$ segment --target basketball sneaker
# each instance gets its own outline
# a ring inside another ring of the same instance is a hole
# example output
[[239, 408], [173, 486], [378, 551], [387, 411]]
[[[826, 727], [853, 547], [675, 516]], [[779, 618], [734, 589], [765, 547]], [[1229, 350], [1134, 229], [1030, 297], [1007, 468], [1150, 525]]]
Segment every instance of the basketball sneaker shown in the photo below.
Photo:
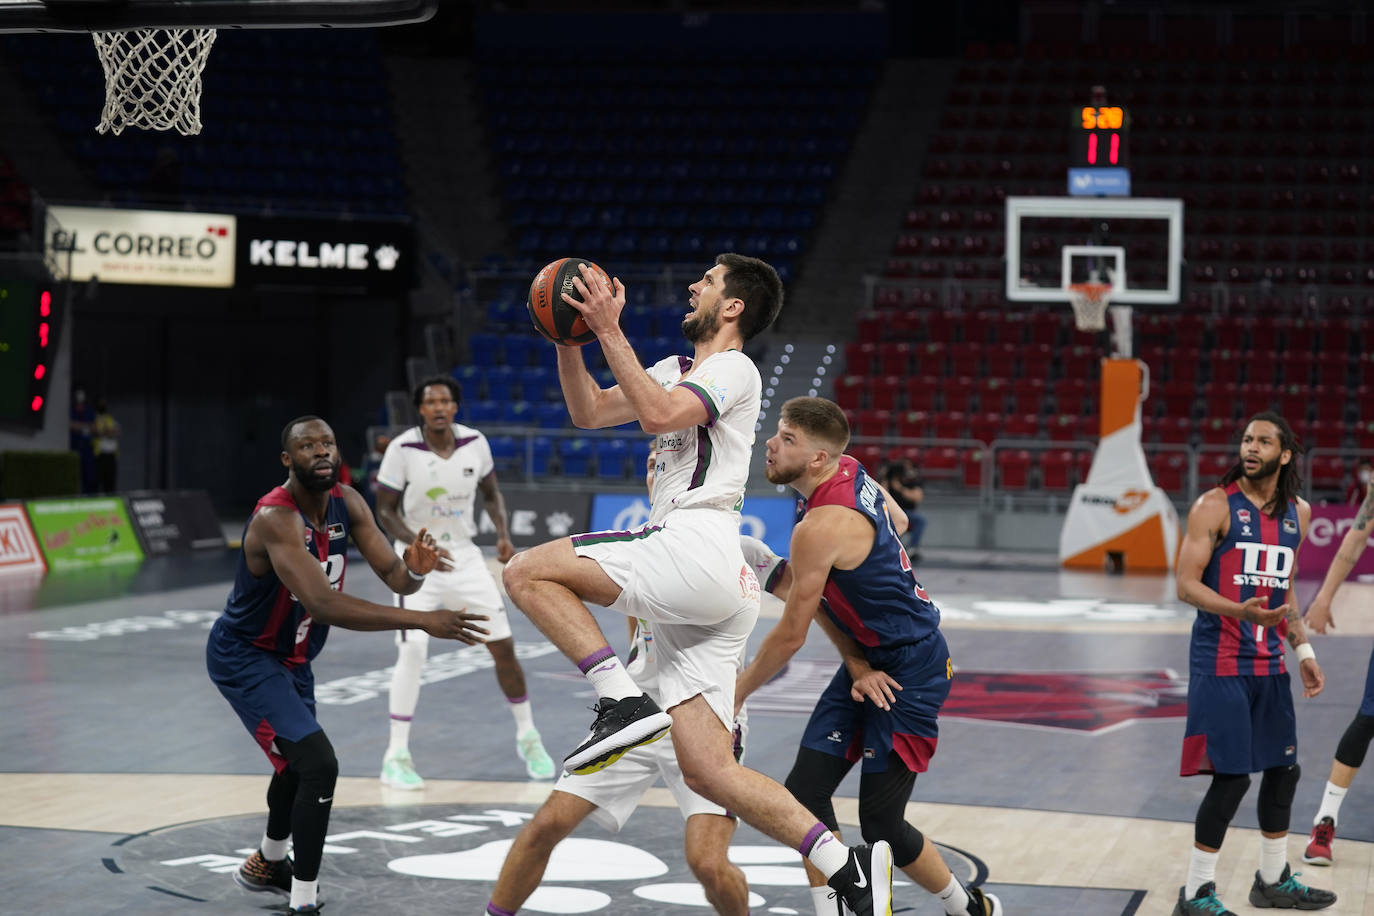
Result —
[[1002, 916], [1003, 911], [999, 898], [992, 894], [984, 892], [981, 888], [971, 887], [964, 888], [970, 899], [969, 906], [967, 910], [968, 916]]
[[1332, 818], [1328, 816], [1321, 819], [1312, 829], [1309, 842], [1302, 857], [1304, 862], [1308, 864], [1323, 866], [1329, 866], [1333, 863], [1332, 847], [1334, 839], [1335, 824]]
[[672, 724], [671, 717], [660, 709], [655, 701], [643, 694], [616, 700], [602, 697], [593, 708], [597, 714], [588, 737], [564, 760], [564, 771], [578, 775], [584, 775], [598, 771], [612, 764], [633, 748], [653, 742], [667, 734]]
[[863, 845], [851, 847], [846, 864], [826, 882], [855, 916], [892, 916], [892, 855], [889, 843], [880, 840], [871, 846]]
[[384, 757], [380, 778], [384, 786], [404, 790], [420, 790], [424, 788], [424, 781], [416, 772], [408, 749], [389, 750]]
[[1215, 883], [1210, 881], [1201, 885], [1192, 898], [1185, 898], [1185, 888], [1180, 888], [1178, 901], [1171, 916], [1236, 916], [1236, 914], [1225, 907], [1216, 895]]
[[274, 861], [267, 860], [260, 851], [254, 851], [233, 874], [234, 880], [240, 887], [253, 892], [270, 892], [290, 896], [293, 876], [292, 867], [289, 859]]
[[1296, 874], [1292, 873], [1289, 865], [1285, 866], [1279, 881], [1273, 884], [1265, 884], [1257, 871], [1249, 896], [1250, 903], [1257, 908], [1277, 908], [1307, 910], [1321, 909], [1330, 906], [1336, 902], [1337, 898], [1335, 894], [1329, 891], [1308, 887], [1296, 881]]
[[525, 762], [528, 776], [532, 779], [542, 780], [551, 779], [555, 772], [555, 765], [542, 744], [540, 733], [535, 729], [530, 729], [517, 737], [517, 749], [520, 759]]

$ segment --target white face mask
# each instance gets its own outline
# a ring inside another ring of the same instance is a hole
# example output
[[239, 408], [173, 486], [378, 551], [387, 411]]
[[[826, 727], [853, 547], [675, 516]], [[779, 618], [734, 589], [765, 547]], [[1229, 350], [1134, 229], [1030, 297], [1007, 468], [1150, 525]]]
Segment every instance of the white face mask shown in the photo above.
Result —
[[1358, 478], [1360, 483], [1367, 484], [1371, 481], [1371, 477], [1374, 473], [1367, 469], [1358, 471]]

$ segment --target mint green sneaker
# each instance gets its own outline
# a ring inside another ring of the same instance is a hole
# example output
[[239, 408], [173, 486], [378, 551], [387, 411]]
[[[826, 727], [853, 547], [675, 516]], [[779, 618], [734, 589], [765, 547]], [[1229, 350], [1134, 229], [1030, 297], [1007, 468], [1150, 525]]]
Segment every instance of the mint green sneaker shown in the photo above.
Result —
[[517, 737], [517, 749], [519, 757], [526, 763], [527, 773], [531, 779], [542, 780], [551, 779], [555, 772], [555, 765], [543, 746], [539, 732], [535, 729], [530, 729]]
[[424, 781], [416, 772], [408, 748], [394, 751], [388, 751], [384, 758], [380, 779], [384, 786], [404, 790], [420, 790], [424, 788]]

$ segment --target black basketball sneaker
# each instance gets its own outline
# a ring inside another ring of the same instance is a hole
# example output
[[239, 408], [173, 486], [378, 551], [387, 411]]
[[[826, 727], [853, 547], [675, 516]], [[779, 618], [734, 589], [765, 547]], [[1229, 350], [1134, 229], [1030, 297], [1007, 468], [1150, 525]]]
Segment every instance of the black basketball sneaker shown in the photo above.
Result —
[[564, 761], [564, 771], [578, 775], [583, 775], [601, 770], [613, 763], [633, 748], [653, 742], [667, 734], [672, 723], [671, 717], [660, 709], [646, 693], [617, 700], [602, 697], [594, 708], [596, 716], [588, 736]]
[[871, 846], [863, 845], [850, 847], [848, 862], [827, 881], [828, 885], [835, 890], [848, 908], [857, 916], [892, 916], [892, 856], [889, 844], [885, 841], [878, 841]]

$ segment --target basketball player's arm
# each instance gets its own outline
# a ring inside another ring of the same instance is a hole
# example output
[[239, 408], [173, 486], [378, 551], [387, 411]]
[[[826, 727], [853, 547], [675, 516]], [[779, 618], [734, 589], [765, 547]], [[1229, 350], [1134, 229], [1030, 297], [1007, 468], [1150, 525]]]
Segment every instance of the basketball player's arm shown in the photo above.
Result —
[[[314, 620], [322, 624], [363, 631], [406, 629], [423, 629], [432, 636], [455, 639], [470, 645], [482, 642], [488, 631], [476, 624], [487, 616], [445, 610], [419, 611], [376, 604], [334, 589], [318, 559], [304, 547], [305, 524], [296, 511], [280, 507], [270, 507], [259, 510], [250, 524], [243, 547], [251, 572], [269, 565], [281, 582], [298, 600]], [[373, 530], [385, 548], [385, 542], [374, 525]]]
[[[1288, 623], [1287, 638], [1299, 659], [1299, 671], [1303, 686], [1303, 696], [1310, 699], [1321, 693], [1324, 686], [1324, 674], [1308, 641], [1294, 591], [1290, 588], [1285, 605]], [[1299, 541], [1294, 553], [1294, 563], [1289, 575], [1291, 582], [1296, 582], [1298, 575], [1297, 557], [1308, 530], [1311, 516], [1311, 505], [1301, 498], [1297, 498], [1300, 533]], [[1305, 651], [1298, 651], [1305, 646]]]
[[1176, 581], [1178, 599], [1208, 613], [1239, 618], [1267, 627], [1276, 625], [1284, 616], [1284, 607], [1270, 609], [1264, 606], [1268, 598], [1252, 597], [1242, 604], [1225, 598], [1202, 582], [1202, 575], [1211, 558], [1214, 548], [1226, 536], [1230, 513], [1225, 491], [1214, 487], [1198, 498], [1189, 512], [1186, 531], [1179, 553]]
[[[655, 434], [708, 424], [711, 415], [700, 396], [680, 385], [668, 392], [646, 372], [620, 327], [618, 319], [625, 300], [624, 288], [618, 279], [613, 280], [614, 287], [609, 287], [597, 272], [587, 269], [572, 281], [582, 300], [564, 293], [564, 300], [583, 314], [590, 328], [595, 331], [607, 364], [618, 383], [616, 387], [603, 392], [592, 382], [592, 387], [603, 394], [602, 403], [593, 411], [594, 423], [586, 424], [579, 421], [570, 404], [570, 411], [576, 424], [585, 428], [600, 428], [638, 419], [644, 433]], [[620, 405], [622, 399], [632, 412], [628, 417], [613, 413], [611, 409]], [[562, 380], [564, 354], [560, 351], [560, 380]], [[608, 421], [602, 414], [610, 414]]]
[[831, 569], [843, 556], [843, 536], [835, 527], [845, 521], [841, 515], [853, 515], [867, 527], [868, 522], [852, 510], [837, 506], [821, 506], [811, 511], [794, 529], [791, 539], [789, 567], [793, 578], [786, 597], [782, 616], [764, 638], [754, 658], [737, 678], [735, 706], [737, 714], [747, 697], [774, 676], [805, 643], [808, 628], [819, 607], [821, 597]]
[[1331, 603], [1340, 586], [1349, 576], [1360, 559], [1374, 530], [1374, 487], [1370, 487], [1351, 528], [1347, 531], [1318, 591], [1307, 611], [1306, 623], [1314, 632], [1323, 633], [1335, 628], [1331, 610]]
[[396, 540], [405, 543], [412, 543], [415, 538], [415, 532], [410, 529], [400, 511], [401, 492], [379, 482], [376, 488], [376, 514], [380, 524], [387, 534]]
[[572, 422], [577, 428], [594, 429], [619, 425], [636, 419], [633, 408], [619, 385], [603, 390], [586, 368], [580, 348], [556, 345], [560, 383]]
[[903, 535], [909, 527], [910, 520], [906, 512], [887, 489], [879, 484], [879, 488], [883, 494], [887, 508], [887, 514], [897, 535]]
[[515, 552], [509, 535], [508, 514], [494, 469], [479, 481], [479, 487], [487, 513], [496, 529], [497, 537], [497, 558], [500, 563], [506, 563], [513, 557]]
[[424, 529], [409, 539], [411, 546], [406, 549], [407, 560], [397, 555], [392, 546], [375, 522], [365, 501], [353, 488], [343, 488], [349, 512], [352, 537], [356, 547], [374, 571], [390, 589], [398, 594], [407, 595], [419, 590], [424, 575], [436, 568], [439, 558], [433, 539]]
[[865, 656], [859, 643], [838, 627], [822, 607], [817, 607], [815, 619], [837, 649], [844, 665], [852, 680], [851, 697], [856, 703], [868, 699], [881, 709], [887, 710], [895, 699], [893, 692], [902, 690], [900, 683], [883, 671], [872, 667]]

